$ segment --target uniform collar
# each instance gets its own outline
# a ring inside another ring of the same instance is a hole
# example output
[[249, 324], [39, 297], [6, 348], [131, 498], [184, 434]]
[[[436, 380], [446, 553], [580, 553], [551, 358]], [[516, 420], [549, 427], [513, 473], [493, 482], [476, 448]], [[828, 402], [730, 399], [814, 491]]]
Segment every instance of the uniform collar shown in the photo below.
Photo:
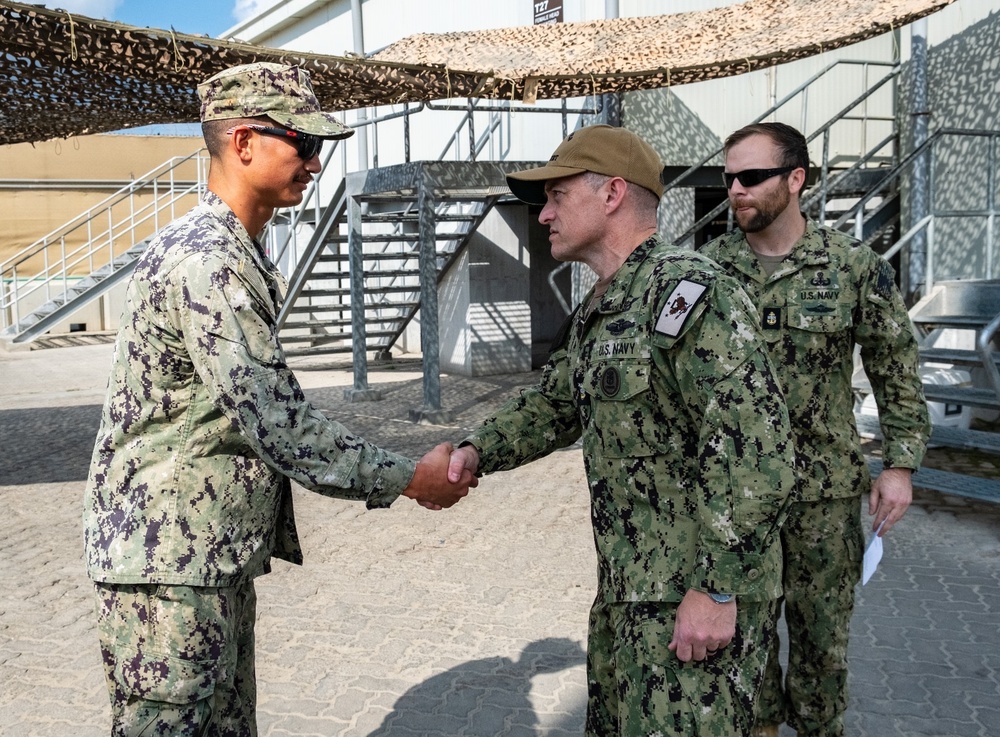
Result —
[[251, 236], [230, 207], [215, 193], [207, 189], [200, 202], [208, 208], [218, 217], [222, 220], [235, 237], [239, 246], [254, 258], [267, 264], [270, 263], [261, 245]]
[[[824, 265], [829, 263], [830, 258], [826, 234], [815, 222], [807, 218], [804, 234], [796, 243], [784, 261], [774, 273], [772, 279], [795, 271], [806, 266]], [[763, 284], [767, 279], [743, 232], [737, 228], [724, 238], [720, 250], [722, 260], [734, 264], [740, 271]]]
[[[596, 311], [602, 313], [612, 313], [621, 311], [625, 300], [630, 292], [630, 288], [640, 267], [653, 249], [662, 243], [662, 238], [657, 234], [653, 234], [634, 249], [616, 273], [601, 300]], [[587, 304], [591, 298], [590, 293], [582, 304]]]

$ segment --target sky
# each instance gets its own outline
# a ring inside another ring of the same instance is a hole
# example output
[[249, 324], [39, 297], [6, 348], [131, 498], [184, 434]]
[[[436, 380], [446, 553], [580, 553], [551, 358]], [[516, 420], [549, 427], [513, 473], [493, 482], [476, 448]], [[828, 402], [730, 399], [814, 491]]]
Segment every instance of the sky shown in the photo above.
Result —
[[255, 14], [261, 9], [274, 4], [276, 0], [45, 0], [43, 4], [50, 9], [61, 8], [72, 13], [144, 27], [174, 30], [186, 34], [218, 36], [239, 22]]

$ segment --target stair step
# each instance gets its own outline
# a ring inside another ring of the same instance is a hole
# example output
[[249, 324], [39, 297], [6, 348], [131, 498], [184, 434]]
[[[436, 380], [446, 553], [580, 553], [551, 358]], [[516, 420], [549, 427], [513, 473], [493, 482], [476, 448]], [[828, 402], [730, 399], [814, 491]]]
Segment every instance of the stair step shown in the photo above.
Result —
[[[981, 501], [1000, 503], [1000, 480], [971, 476], [929, 468], [922, 467], [913, 474], [913, 483], [915, 487], [923, 488]], [[881, 459], [870, 458], [866, 461], [873, 477], [882, 472], [883, 466]]]
[[[986, 432], [977, 430], [937, 425], [932, 425], [929, 444], [954, 448], [976, 450], [1000, 454], [1000, 433]], [[855, 418], [859, 434], [864, 437], [882, 440], [881, 429], [878, 418], [872, 415], [855, 413]]]
[[[982, 360], [978, 352], [971, 350], [965, 350], [945, 348], [921, 348], [919, 352], [920, 358], [923, 362], [942, 363], [975, 366], [982, 366]], [[1000, 352], [991, 352], [993, 362], [1000, 364]]]
[[[316, 334], [306, 335], [285, 335], [283, 332], [280, 339], [282, 344], [316, 342], [318, 341], [327, 342], [343, 340], [350, 340], [353, 334], [347, 333]], [[372, 331], [366, 330], [366, 338], [369, 339], [395, 336], [397, 331]]]
[[[365, 281], [376, 278], [392, 278], [411, 277], [418, 278], [420, 274], [419, 269], [395, 269], [386, 271], [376, 270], [366, 270], [364, 274]], [[310, 277], [310, 282], [319, 281], [324, 281], [333, 279], [340, 280], [345, 280], [350, 278], [350, 273], [346, 271], [339, 271], [321, 272], [313, 271]]]
[[925, 396], [928, 401], [942, 402], [948, 404], [1000, 410], [1000, 399], [994, 391], [987, 389], [960, 387], [949, 385], [924, 384], [923, 387]]
[[[363, 261], [404, 260], [411, 260], [416, 259], [420, 256], [416, 250], [397, 253], [366, 253], [362, 256]], [[318, 262], [331, 263], [342, 263], [350, 261], [350, 254], [340, 254], [324, 253], [318, 258]], [[452, 255], [450, 252], [442, 251], [436, 251], [435, 256], [440, 259], [448, 257]]]
[[[417, 284], [412, 286], [372, 287], [365, 286], [365, 294], [415, 293], [417, 293], [421, 290]], [[300, 292], [300, 298], [313, 297], [341, 297], [350, 295], [350, 289], [311, 289]]]
[[[404, 214], [397, 212], [387, 212], [373, 213], [369, 212], [363, 218], [363, 222], [382, 223], [419, 223], [419, 217], [417, 213], [408, 213]], [[434, 218], [435, 222], [472, 222], [479, 218], [479, 213], [461, 214], [446, 213], [448, 214], [437, 214]]]
[[985, 327], [988, 321], [981, 317], [962, 315], [918, 315], [910, 317], [913, 323], [924, 325], [934, 325], [942, 327], [950, 327], [968, 329], [977, 329]]
[[[300, 305], [296, 304], [288, 311], [293, 314], [300, 313], [349, 312], [351, 308], [349, 304], [311, 305]], [[388, 309], [401, 310], [411, 309], [419, 306], [419, 301], [409, 300], [372, 304], [366, 304], [365, 309], [365, 313], [380, 312]]]
[[[320, 328], [348, 327], [354, 323], [351, 319], [337, 319], [333, 320], [325, 319], [314, 319], [316, 320], [286, 321], [280, 330], [284, 331]], [[393, 325], [403, 320], [404, 316], [400, 315], [393, 317], [380, 318], [374, 317], [370, 317], [366, 319], [366, 326], [389, 324]]]
[[[410, 243], [419, 241], [419, 234], [415, 233], [405, 234], [390, 234], [366, 234], [362, 235], [361, 239], [363, 243], [384, 243], [397, 242]], [[448, 241], [459, 240], [466, 237], [466, 233], [437, 233], [433, 234], [436, 241]], [[345, 234], [333, 234], [326, 238], [325, 243], [348, 243], [349, 239], [349, 235]]]

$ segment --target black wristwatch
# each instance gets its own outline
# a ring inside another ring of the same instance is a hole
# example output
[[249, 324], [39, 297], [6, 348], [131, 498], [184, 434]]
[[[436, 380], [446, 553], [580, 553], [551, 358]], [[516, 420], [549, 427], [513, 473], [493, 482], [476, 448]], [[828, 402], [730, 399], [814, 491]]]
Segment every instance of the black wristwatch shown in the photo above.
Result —
[[709, 592], [708, 594], [715, 603], [720, 604], [726, 604], [734, 600], [735, 596], [734, 594], [729, 594], [715, 593]]

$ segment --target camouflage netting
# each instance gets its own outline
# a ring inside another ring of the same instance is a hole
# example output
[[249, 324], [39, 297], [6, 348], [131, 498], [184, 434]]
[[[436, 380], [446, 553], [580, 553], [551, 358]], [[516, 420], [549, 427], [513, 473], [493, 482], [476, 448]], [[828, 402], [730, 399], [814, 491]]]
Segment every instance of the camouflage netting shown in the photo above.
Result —
[[525, 102], [663, 87], [734, 75], [812, 55], [882, 34], [950, 4], [951, 0], [753, 0], [726, 8], [681, 14], [407, 37], [369, 59], [301, 53], [102, 21], [55, 10], [0, 0], [0, 143], [27, 142], [162, 123], [198, 121], [197, 83], [225, 68], [257, 60], [297, 64], [310, 71], [321, 103], [329, 110], [464, 97], [491, 97]]

